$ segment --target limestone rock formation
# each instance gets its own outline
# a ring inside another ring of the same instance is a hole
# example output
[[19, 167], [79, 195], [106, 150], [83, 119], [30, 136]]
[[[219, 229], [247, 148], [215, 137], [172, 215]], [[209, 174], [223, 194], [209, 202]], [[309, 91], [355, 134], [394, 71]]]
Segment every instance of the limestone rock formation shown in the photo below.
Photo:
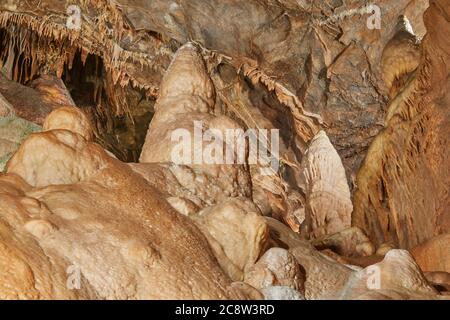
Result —
[[354, 206], [353, 223], [366, 231], [371, 239], [378, 245], [387, 241], [404, 248], [410, 249], [437, 235], [448, 232], [450, 225], [448, 187], [450, 180], [450, 169], [448, 165], [449, 113], [448, 105], [449, 97], [448, 91], [450, 51], [450, 41], [441, 35], [449, 30], [448, 17], [450, 13], [449, 2], [430, 0], [430, 7], [424, 15], [424, 20], [428, 32], [422, 42], [420, 64], [405, 86], [389, 105], [385, 128], [374, 140], [366, 156], [364, 163], [359, 172], [357, 181], [358, 189], [354, 196]]
[[314, 249], [315, 248], [307, 244], [290, 250], [291, 254], [296, 258], [298, 263], [305, 271], [305, 295], [306, 299], [325, 299], [336, 292], [340, 292], [346, 284], [353, 273], [353, 269], [347, 266], [341, 264]]
[[[109, 156], [105, 151], [76, 132], [61, 128], [56, 120], [56, 129], [47, 126], [48, 131], [30, 136], [23, 144], [8, 164], [7, 173], [1, 177], [2, 192], [0, 196], [2, 211], [2, 245], [0, 274], [2, 290], [2, 298], [82, 298], [87, 299], [104, 298], [108, 299], [183, 298], [245, 298], [237, 289], [232, 289], [230, 280], [224, 275], [213, 256], [203, 235], [188, 219], [176, 213], [144, 179], [118, 160]], [[83, 291], [71, 291], [66, 285], [66, 270], [71, 267], [78, 271]], [[71, 123], [65, 127], [79, 129], [79, 123]], [[61, 111], [55, 110], [56, 116], [48, 116], [56, 119]]]
[[[0, 108], [4, 108], [5, 104], [9, 105], [8, 109], [11, 109], [11, 115], [15, 115], [31, 122], [41, 125], [48, 114], [55, 108], [64, 105], [55, 103], [54, 96], [52, 93], [55, 89], [40, 92], [37, 90], [10, 80], [0, 73], [0, 93], [3, 98], [1, 98], [3, 107]], [[53, 81], [57, 81], [53, 79], [48, 81], [48, 86], [53, 85]], [[73, 103], [66, 103], [72, 100], [68, 98], [65, 105], [73, 105]], [[60, 92], [65, 92], [65, 88], [59, 88]]]
[[438, 292], [429, 284], [421, 271], [408, 252], [403, 250], [390, 250], [387, 254], [383, 261], [353, 273], [345, 287], [341, 292], [340, 299], [357, 299], [368, 298], [369, 295], [379, 294], [391, 299], [398, 299], [400, 296], [406, 299], [427, 298], [425, 297], [437, 298]]
[[48, 75], [43, 75], [38, 78], [30, 82], [29, 86], [37, 91], [42, 97], [43, 102], [50, 106], [52, 110], [56, 109], [60, 107], [69, 106], [75, 106], [75, 103], [72, 98], [70, 94], [63, 81], [56, 77]]
[[431, 239], [428, 241], [416, 247], [411, 250], [412, 255], [423, 271], [428, 272], [446, 272], [450, 273], [450, 234], [446, 233], [448, 234], [441, 235]]
[[265, 252], [265, 253], [252, 268], [248, 270], [245, 276], [245, 281], [254, 287], [259, 289], [263, 289], [273, 286], [278, 286], [289, 287], [302, 293], [304, 292], [304, 275], [295, 258], [287, 250], [280, 248], [272, 248]]
[[349, 257], [356, 256], [369, 256], [375, 254], [375, 249], [373, 245], [364, 233], [358, 228], [354, 227], [352, 228], [346, 229], [338, 233], [327, 236], [321, 238], [315, 239], [312, 243], [318, 250], [331, 249], [336, 253], [340, 255]]
[[268, 228], [265, 221], [253, 203], [247, 200], [237, 198], [233, 198], [228, 200], [207, 208], [199, 212], [193, 219], [206, 236], [211, 247], [221, 266], [234, 281], [242, 281], [244, 277], [244, 273], [252, 267], [267, 247], [268, 233]]
[[340, 158], [324, 131], [320, 131], [312, 140], [302, 162], [301, 170], [302, 170], [304, 184], [303, 188], [306, 195], [306, 221], [304, 227], [311, 237], [315, 238], [336, 233], [350, 227], [351, 225], [351, 215], [353, 207], [350, 197], [350, 192], [347, 181], [345, 171]]
[[6, 117], [14, 115], [14, 112], [13, 107], [0, 93], [0, 116], [2, 117]]
[[450, 6], [449, 0], [308, 1], [304, 0], [120, 0], [26, 1], [0, 1], [0, 219], [0, 299], [253, 299], [257, 300], [364, 299], [448, 299], [450, 288], [449, 251], [450, 210], [449, 122]]
[[447, 295], [448, 296], [450, 292], [450, 273], [446, 272], [425, 272], [424, 275], [429, 283], [437, 290], [443, 295]]
[[271, 286], [273, 287], [269, 287], [262, 289], [262, 291], [266, 300], [305, 300], [303, 296], [297, 291], [289, 287], [279, 286]]
[[418, 68], [420, 61], [420, 44], [417, 38], [411, 29], [411, 26], [406, 17], [402, 16], [399, 21], [398, 30], [394, 36], [384, 48], [381, 63], [382, 61], [382, 69], [383, 79], [386, 85], [390, 90], [389, 94], [390, 98], [394, 98], [405, 85], [408, 81], [412, 73]]
[[295, 232], [285, 224], [275, 219], [268, 217], [265, 218], [267, 224], [269, 228], [269, 247], [278, 247], [286, 249], [292, 249], [297, 247], [302, 246], [308, 243], [307, 241], [301, 238], [299, 234]]
[[21, 142], [29, 135], [34, 132], [37, 132], [41, 130], [40, 126], [15, 116], [8, 116], [6, 117], [1, 117], [0, 120], [0, 172], [3, 170], [7, 162], [14, 153], [19, 147]]
[[[224, 141], [215, 141], [212, 150], [207, 149], [202, 138], [195, 137], [209, 129], [221, 130], [225, 135], [225, 128], [233, 129], [239, 126], [231, 119], [224, 116], [215, 116], [213, 112], [215, 97], [214, 86], [206, 70], [204, 61], [195, 45], [190, 43], [179, 49], [163, 80], [159, 97], [155, 109], [155, 114], [150, 125], [140, 158], [141, 163], [171, 163], [188, 166], [173, 171], [181, 183], [186, 187], [194, 190], [204, 203], [211, 205], [226, 197], [235, 196], [249, 196], [251, 192], [248, 169], [244, 165], [222, 164], [225, 154]], [[174, 132], [181, 134], [173, 137]], [[196, 139], [201, 139], [199, 146]], [[209, 137], [214, 140], [219, 138]]]

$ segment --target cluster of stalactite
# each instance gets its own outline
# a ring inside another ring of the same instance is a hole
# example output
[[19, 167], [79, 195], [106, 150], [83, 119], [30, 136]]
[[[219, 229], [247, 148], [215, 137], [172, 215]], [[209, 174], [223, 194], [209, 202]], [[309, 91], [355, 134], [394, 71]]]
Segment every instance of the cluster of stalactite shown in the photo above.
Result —
[[[77, 105], [88, 113], [93, 124], [98, 141], [124, 161], [136, 161], [139, 155], [139, 151], [144, 141], [146, 129], [153, 113], [152, 108], [154, 97], [146, 94], [145, 90], [133, 86], [129, 83], [117, 83], [105, 66], [104, 61], [100, 56], [92, 54], [74, 44], [67, 38], [55, 38], [51, 35], [41, 35], [37, 32], [8, 21], [0, 30], [0, 67], [4, 76], [13, 81], [26, 85], [42, 74], [49, 74], [63, 79]], [[138, 115], [133, 108], [140, 103], [148, 107], [147, 110], [140, 110]], [[128, 136], [124, 133], [128, 131]]]

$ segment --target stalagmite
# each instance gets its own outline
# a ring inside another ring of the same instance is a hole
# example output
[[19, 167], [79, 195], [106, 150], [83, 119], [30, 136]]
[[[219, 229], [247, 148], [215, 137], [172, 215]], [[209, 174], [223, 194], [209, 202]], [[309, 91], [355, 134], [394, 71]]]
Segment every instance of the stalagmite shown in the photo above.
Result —
[[[239, 125], [233, 120], [225, 116], [215, 116], [213, 112], [215, 100], [214, 86], [206, 70], [204, 62], [198, 50], [194, 45], [190, 43], [179, 49], [164, 78], [161, 86], [160, 95], [155, 106], [155, 114], [150, 125], [140, 158], [140, 163], [174, 162], [173, 154], [183, 158], [173, 165], [171, 170], [179, 182], [187, 188], [195, 191], [196, 196], [200, 197], [203, 203], [211, 205], [229, 197], [248, 197], [251, 193], [248, 168], [243, 164], [224, 164], [225, 147], [228, 142], [224, 138], [226, 129], [240, 129]], [[203, 134], [207, 129], [221, 131], [223, 140], [218, 137], [213, 141], [223, 152], [223, 156], [218, 158], [210, 164], [206, 158], [205, 143], [201, 137], [200, 147], [195, 140], [198, 133]], [[174, 138], [182, 140], [173, 140], [173, 132], [180, 132], [184, 134]], [[240, 156], [235, 148], [236, 159]], [[183, 150], [179, 151], [180, 144]], [[188, 141], [184, 141], [187, 136]]]
[[302, 161], [302, 171], [304, 182], [303, 189], [306, 195], [306, 220], [305, 227], [310, 236], [314, 238], [335, 233], [343, 230], [351, 226], [351, 215], [353, 207], [350, 197], [350, 193], [344, 168], [338, 154], [329, 140], [325, 132], [321, 131], [312, 141]]

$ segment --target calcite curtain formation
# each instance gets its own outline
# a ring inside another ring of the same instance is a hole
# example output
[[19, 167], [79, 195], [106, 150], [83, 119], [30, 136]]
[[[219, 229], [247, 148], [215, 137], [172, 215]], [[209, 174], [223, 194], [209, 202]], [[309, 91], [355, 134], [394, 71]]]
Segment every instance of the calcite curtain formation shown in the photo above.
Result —
[[[375, 0], [369, 6], [366, 1], [248, 0], [125, 0], [23, 1], [9, 0], [0, 2], [0, 170], [0, 299], [446, 299], [450, 290], [449, 244], [450, 220], [449, 110], [450, 4], [447, 0]], [[184, 159], [197, 160], [180, 163], [174, 160], [174, 152], [180, 145], [173, 132], [194, 138], [200, 133], [214, 148], [199, 148], [190, 139]], [[203, 162], [208, 155], [217, 160], [212, 163]]]

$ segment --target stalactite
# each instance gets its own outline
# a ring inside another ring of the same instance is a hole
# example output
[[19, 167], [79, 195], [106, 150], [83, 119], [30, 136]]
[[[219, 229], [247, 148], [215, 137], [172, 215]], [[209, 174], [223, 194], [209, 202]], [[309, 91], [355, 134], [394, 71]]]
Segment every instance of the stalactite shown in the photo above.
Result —
[[[72, 32], [65, 27], [56, 22], [48, 21], [42, 23], [37, 18], [23, 14], [19, 14], [8, 12], [2, 12], [0, 15], [0, 29], [6, 29], [10, 34], [15, 32], [11, 29], [23, 27], [37, 33], [38, 42], [38, 47], [43, 48], [48, 48], [48, 43], [53, 42], [58, 43], [58, 47], [64, 47], [63, 43], [70, 43], [69, 52], [74, 49], [82, 50], [84, 59], [89, 55], [96, 55], [102, 57], [106, 71], [112, 74], [114, 83], [124, 87], [130, 84], [135, 88], [146, 91], [147, 96], [152, 97], [156, 97], [158, 93], [158, 86], [154, 83], [144, 83], [131, 76], [126, 70], [129, 63], [154, 70], [156, 65], [155, 60], [159, 59], [159, 55], [164, 56], [171, 56], [173, 53], [168, 49], [160, 45], [157, 54], [153, 55], [145, 53], [128, 51], [119, 46], [117, 42], [119, 36], [109, 37], [107, 32], [100, 32], [95, 34], [100, 38], [93, 41], [86, 41], [79, 37], [79, 33]], [[109, 21], [108, 14], [113, 16], [115, 21], [119, 27], [115, 30], [119, 35], [123, 33], [125, 22], [121, 21], [119, 13], [113, 10], [100, 19], [98, 23], [98, 29], [106, 28], [105, 21]], [[36, 48], [24, 47], [33, 42], [28, 37], [20, 36], [22, 45], [13, 44], [21, 52], [26, 52], [32, 62], [36, 61]], [[57, 74], [61, 74], [61, 65], [65, 63], [70, 65], [74, 55], [61, 55], [65, 57], [63, 61], [58, 65], [60, 69], [52, 70]], [[38, 68], [34, 63], [30, 75], [32, 77]], [[2, 58], [0, 62], [6, 59]]]

